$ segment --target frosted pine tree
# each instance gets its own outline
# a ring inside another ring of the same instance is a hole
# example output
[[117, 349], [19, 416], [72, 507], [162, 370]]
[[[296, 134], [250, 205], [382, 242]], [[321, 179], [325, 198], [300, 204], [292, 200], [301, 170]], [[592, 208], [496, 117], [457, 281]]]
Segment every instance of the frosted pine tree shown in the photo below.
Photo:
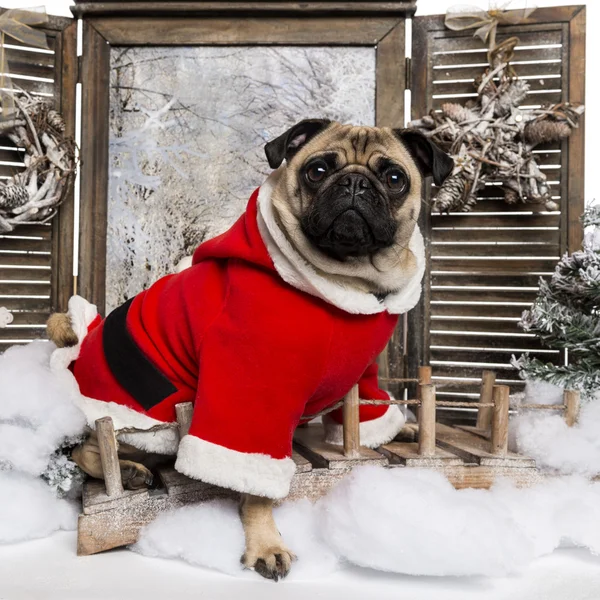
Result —
[[526, 354], [517, 360], [513, 358], [513, 365], [519, 369], [522, 378], [545, 381], [566, 389], [580, 390], [589, 398], [600, 389], [600, 204], [587, 208], [582, 217], [585, 233], [582, 250], [565, 256], [560, 260], [550, 281], [540, 280], [539, 293], [531, 309], [523, 313], [520, 325], [526, 332], [535, 334], [545, 346], [555, 349], [564, 349], [568, 351], [568, 365], [557, 365], [543, 362]]

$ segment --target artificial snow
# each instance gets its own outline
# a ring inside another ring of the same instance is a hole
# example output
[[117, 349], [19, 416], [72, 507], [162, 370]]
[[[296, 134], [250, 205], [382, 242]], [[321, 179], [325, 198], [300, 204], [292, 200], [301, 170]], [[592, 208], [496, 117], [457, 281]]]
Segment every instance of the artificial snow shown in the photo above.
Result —
[[9, 348], [0, 357], [0, 543], [4, 543], [44, 536], [58, 529], [72, 528], [76, 510], [66, 500], [58, 499], [54, 489], [38, 477], [44, 475], [62, 486], [56, 472], [61, 463], [55, 452], [67, 440], [81, 435], [85, 426], [84, 414], [74, 405], [73, 399], [79, 392], [71, 372], [52, 372], [49, 366], [50, 354], [54, 348], [53, 344], [39, 341], [27, 345]]
[[0, 475], [0, 544], [8, 544], [36, 538], [45, 537], [58, 530], [70, 530], [76, 528], [78, 511], [77, 506], [69, 501], [57, 498], [52, 489], [40, 478], [10, 471], [2, 471]]
[[[205, 504], [185, 507], [160, 515], [155, 521], [145, 528], [139, 541], [132, 549], [149, 557], [178, 558], [193, 565], [211, 568], [231, 575], [253, 577], [250, 571], [244, 570], [240, 563], [244, 548], [244, 535], [237, 504], [231, 501], [216, 500]], [[274, 518], [285, 542], [298, 557], [289, 575], [290, 580], [303, 580], [326, 575], [338, 569], [339, 561], [334, 551], [324, 544], [319, 534], [319, 513], [307, 499], [299, 502], [285, 504], [275, 509]]]
[[[314, 505], [304, 501], [286, 504], [274, 511], [275, 520], [286, 545], [299, 556], [290, 573], [290, 578], [307, 579], [328, 574], [348, 563], [384, 571], [416, 575], [443, 576], [502, 576], [520, 571], [536, 558], [551, 552], [564, 543], [588, 548], [592, 553], [600, 553], [600, 483], [591, 483], [580, 477], [553, 479], [530, 488], [518, 489], [509, 481], [500, 481], [490, 490], [456, 490], [443, 475], [431, 470], [407, 468], [386, 469], [368, 466], [357, 468], [326, 497]], [[144, 529], [135, 550], [147, 556], [177, 558], [194, 565], [212, 568], [235, 576], [248, 576], [239, 563], [244, 546], [243, 531], [235, 505], [229, 502], [216, 501], [199, 506], [181, 508], [160, 516]]]

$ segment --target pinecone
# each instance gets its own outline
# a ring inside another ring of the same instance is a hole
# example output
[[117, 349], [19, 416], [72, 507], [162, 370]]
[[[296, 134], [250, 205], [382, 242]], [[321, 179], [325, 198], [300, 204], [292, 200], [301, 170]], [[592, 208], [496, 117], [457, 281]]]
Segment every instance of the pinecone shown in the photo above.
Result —
[[504, 188], [504, 201], [508, 204], [515, 204], [519, 203], [520, 199], [520, 197], [518, 193], [514, 190], [510, 188]]
[[453, 103], [444, 103], [441, 107], [442, 113], [454, 121], [458, 123], [470, 120], [475, 116], [472, 111], [465, 107], [459, 104]]
[[526, 97], [530, 87], [527, 81], [517, 79], [512, 82], [511, 83], [506, 91], [499, 95], [495, 109], [495, 116], [505, 116], [511, 113], [512, 109], [520, 105]]
[[524, 133], [524, 140], [533, 147], [540, 144], [554, 142], [569, 137], [571, 133], [571, 127], [565, 122], [558, 122], [545, 119], [530, 122], [525, 126]]
[[64, 133], [66, 126], [63, 118], [61, 114], [54, 110], [49, 110], [47, 114], [47, 119], [48, 125], [60, 133]]
[[441, 213], [448, 212], [452, 209], [464, 206], [464, 200], [463, 198], [466, 185], [466, 181], [460, 172], [447, 178], [443, 185], [442, 185], [433, 201], [433, 210], [437, 211]]
[[10, 211], [23, 205], [29, 201], [29, 194], [26, 188], [20, 185], [7, 185], [0, 188], [0, 208], [4, 208]]

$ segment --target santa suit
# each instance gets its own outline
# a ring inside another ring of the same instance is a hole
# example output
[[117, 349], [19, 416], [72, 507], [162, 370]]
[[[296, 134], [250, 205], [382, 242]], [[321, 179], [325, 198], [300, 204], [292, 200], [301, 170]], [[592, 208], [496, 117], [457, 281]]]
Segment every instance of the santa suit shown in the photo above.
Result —
[[[90, 425], [100, 416], [112, 416], [120, 439], [147, 451], [177, 454], [175, 468], [185, 475], [231, 489], [274, 498], [286, 497], [296, 467], [291, 458], [293, 432], [302, 419], [337, 403], [358, 381], [361, 399], [387, 399], [389, 395], [378, 388], [375, 360], [395, 329], [399, 314], [411, 309], [419, 298], [424, 261], [422, 238], [417, 228], [410, 243], [417, 260], [417, 272], [407, 275], [400, 291], [380, 300], [373, 295], [345, 288], [321, 276], [294, 251], [273, 217], [270, 197], [277, 171], [251, 197], [246, 211], [226, 233], [202, 244], [194, 254], [192, 266], [178, 274], [166, 276], [102, 320], [92, 306], [77, 296], [70, 300], [70, 314], [81, 343], [76, 347], [57, 350], [52, 360], [54, 368], [69, 365], [82, 393], [81, 404]], [[373, 447], [391, 440], [405, 423], [398, 406], [364, 405], [360, 407], [361, 444]], [[175, 427], [166, 429], [159, 425], [175, 422], [175, 405], [181, 402], [195, 403], [190, 431], [179, 443]], [[333, 442], [341, 442], [341, 409], [326, 417], [327, 438]]]

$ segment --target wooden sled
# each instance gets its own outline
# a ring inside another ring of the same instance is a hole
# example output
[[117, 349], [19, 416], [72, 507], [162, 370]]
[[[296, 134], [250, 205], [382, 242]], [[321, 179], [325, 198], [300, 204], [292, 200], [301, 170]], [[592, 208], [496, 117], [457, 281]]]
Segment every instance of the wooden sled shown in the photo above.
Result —
[[[356, 385], [344, 400], [343, 447], [325, 443], [321, 423], [298, 428], [295, 434], [293, 458], [297, 466], [287, 501], [305, 498], [314, 501], [323, 496], [358, 465], [373, 464], [386, 468], [404, 468], [417, 467], [434, 469], [444, 474], [456, 488], [489, 488], [497, 477], [509, 478], [518, 486], [526, 486], [544, 479], [531, 458], [508, 451], [509, 387], [494, 385], [496, 375], [490, 371], [483, 372], [480, 402], [467, 404], [478, 408], [478, 418], [476, 427], [459, 426], [453, 427], [436, 423], [436, 406], [458, 406], [463, 403], [437, 401], [429, 367], [421, 367], [419, 376], [419, 396], [416, 400], [360, 401]], [[87, 555], [135, 543], [141, 530], [162, 512], [179, 507], [220, 498], [238, 498], [236, 492], [182, 476], [172, 466], [160, 468], [158, 472], [159, 488], [128, 491], [123, 489], [118, 459], [116, 438], [111, 417], [96, 420], [96, 426], [105, 481], [89, 479], [84, 485], [82, 513], [78, 522], [78, 555]], [[364, 402], [418, 405], [418, 424], [407, 425], [395, 440], [374, 450], [359, 445], [359, 405]], [[521, 405], [521, 408], [539, 408], [562, 410], [569, 425], [575, 424], [579, 408], [578, 392], [566, 391], [564, 405]], [[192, 410], [191, 403], [177, 405], [177, 417], [181, 438], [188, 431]]]

